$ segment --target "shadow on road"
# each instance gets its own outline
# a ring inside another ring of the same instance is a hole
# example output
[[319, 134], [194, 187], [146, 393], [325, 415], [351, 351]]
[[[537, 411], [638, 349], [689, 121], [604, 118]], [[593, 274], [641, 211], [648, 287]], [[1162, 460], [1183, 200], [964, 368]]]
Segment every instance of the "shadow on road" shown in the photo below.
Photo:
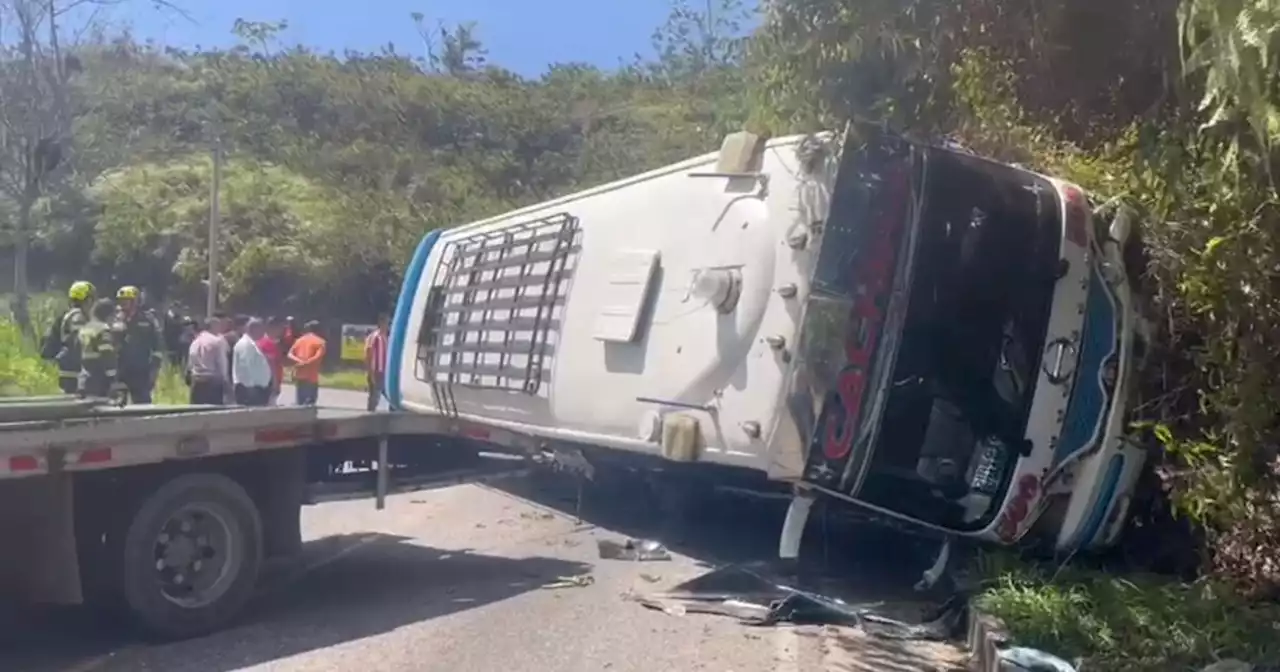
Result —
[[[642, 478], [621, 478], [615, 475], [583, 484], [580, 514], [583, 521], [633, 537], [659, 540], [671, 550], [713, 566], [741, 563], [771, 563], [776, 560], [779, 538], [789, 501], [728, 494], [700, 496], [692, 503], [673, 511], [667, 502], [661, 501], [667, 491], [646, 485]], [[857, 603], [886, 601], [885, 615], [914, 619], [925, 604], [911, 589], [930, 562], [936, 547], [898, 531], [854, 520], [840, 511], [822, 508], [842, 504], [819, 501], [807, 527], [801, 556], [804, 587]], [[573, 516], [578, 513], [578, 481], [568, 474], [542, 474], [534, 478], [494, 483], [494, 489]]]
[[[239, 626], [198, 640], [139, 648], [105, 658], [93, 666], [94, 672], [182, 669], [227, 672], [387, 632], [402, 626], [496, 602], [533, 590], [560, 577], [587, 573], [588, 565], [549, 558], [514, 559], [407, 544], [407, 538], [381, 534], [332, 536], [306, 544], [301, 561], [273, 569], [264, 578], [262, 591]], [[76, 669], [76, 662], [141, 644], [136, 635], [103, 624], [76, 609], [45, 612], [0, 640], [0, 670], [35, 672]]]

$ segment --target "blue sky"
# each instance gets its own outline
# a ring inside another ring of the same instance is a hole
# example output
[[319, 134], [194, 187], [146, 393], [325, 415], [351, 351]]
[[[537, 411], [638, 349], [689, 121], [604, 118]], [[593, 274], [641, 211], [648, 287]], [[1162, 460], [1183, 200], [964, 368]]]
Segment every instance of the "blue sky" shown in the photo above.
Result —
[[134, 0], [111, 10], [106, 16], [112, 23], [130, 25], [136, 37], [171, 46], [227, 47], [236, 41], [230, 30], [236, 18], [258, 21], [288, 20], [289, 30], [281, 37], [285, 43], [299, 43], [324, 50], [373, 50], [392, 41], [399, 52], [421, 55], [423, 50], [409, 14], [422, 11], [429, 25], [441, 20], [451, 24], [475, 20], [479, 35], [489, 51], [489, 60], [525, 75], [537, 75], [550, 63], [578, 61], [609, 68], [633, 59], [636, 54], [651, 55], [651, 35], [671, 10], [669, 0], [174, 0], [191, 18], [155, 9], [148, 0]]

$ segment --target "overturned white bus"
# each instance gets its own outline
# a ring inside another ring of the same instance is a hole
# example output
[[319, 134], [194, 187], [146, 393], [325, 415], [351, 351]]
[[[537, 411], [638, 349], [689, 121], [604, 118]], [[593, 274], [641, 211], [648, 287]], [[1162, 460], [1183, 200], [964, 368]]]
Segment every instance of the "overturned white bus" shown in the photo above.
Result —
[[1032, 529], [1059, 551], [1110, 545], [1119, 534], [1145, 454], [1125, 437], [1128, 394], [1140, 341], [1133, 276], [1121, 254], [1130, 237], [1128, 218], [1097, 219], [1082, 189], [1060, 180], [950, 149], [914, 143], [870, 127], [852, 126], [850, 132], [772, 139], [735, 133], [714, 153], [500, 216], [426, 235], [410, 263], [392, 326], [387, 392], [396, 409], [455, 418], [462, 433], [496, 442], [512, 436], [596, 455], [648, 456], [679, 465], [747, 469], [796, 487], [781, 553], [794, 557], [809, 503], [818, 494], [942, 535], [1013, 543]]

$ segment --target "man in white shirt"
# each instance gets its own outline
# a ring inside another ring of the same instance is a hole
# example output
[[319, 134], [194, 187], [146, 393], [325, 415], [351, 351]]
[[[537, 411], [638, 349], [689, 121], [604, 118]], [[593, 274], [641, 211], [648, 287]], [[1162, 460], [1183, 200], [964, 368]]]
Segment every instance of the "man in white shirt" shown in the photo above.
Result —
[[269, 360], [259, 347], [257, 342], [264, 334], [264, 325], [260, 319], [250, 319], [243, 333], [233, 348], [233, 375], [235, 400], [237, 404], [245, 406], [266, 406], [272, 387], [272, 372]]

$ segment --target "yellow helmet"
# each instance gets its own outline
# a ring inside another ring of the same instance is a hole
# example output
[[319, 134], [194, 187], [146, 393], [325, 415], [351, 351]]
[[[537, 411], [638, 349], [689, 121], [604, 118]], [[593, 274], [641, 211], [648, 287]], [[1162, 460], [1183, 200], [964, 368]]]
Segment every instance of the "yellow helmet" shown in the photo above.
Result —
[[68, 291], [68, 296], [70, 300], [80, 302], [90, 301], [96, 294], [96, 290], [92, 283], [85, 281], [76, 281], [70, 287]]
[[126, 285], [119, 288], [116, 295], [117, 300], [136, 300], [140, 295], [140, 291], [138, 287], [130, 285]]

